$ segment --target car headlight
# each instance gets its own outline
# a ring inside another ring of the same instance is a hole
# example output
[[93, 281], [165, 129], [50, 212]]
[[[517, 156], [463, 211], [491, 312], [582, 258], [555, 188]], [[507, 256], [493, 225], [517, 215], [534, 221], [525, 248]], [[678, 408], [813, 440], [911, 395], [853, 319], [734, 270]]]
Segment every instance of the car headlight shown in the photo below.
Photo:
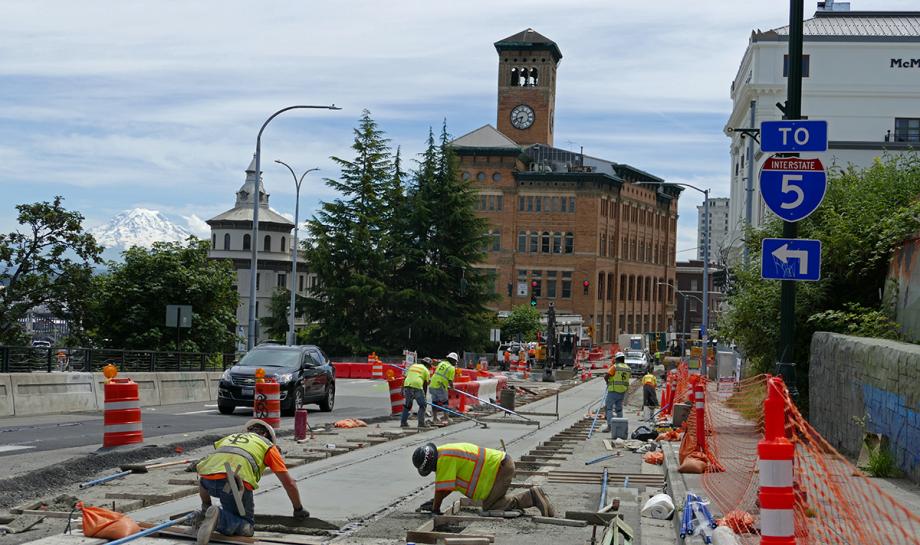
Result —
[[221, 377], [221, 380], [224, 381], [230, 381], [230, 369], [228, 369], [224, 371]]
[[293, 379], [294, 375], [293, 373], [287, 373], [285, 374], [279, 374], [275, 376], [276, 381], [283, 384], [289, 382]]

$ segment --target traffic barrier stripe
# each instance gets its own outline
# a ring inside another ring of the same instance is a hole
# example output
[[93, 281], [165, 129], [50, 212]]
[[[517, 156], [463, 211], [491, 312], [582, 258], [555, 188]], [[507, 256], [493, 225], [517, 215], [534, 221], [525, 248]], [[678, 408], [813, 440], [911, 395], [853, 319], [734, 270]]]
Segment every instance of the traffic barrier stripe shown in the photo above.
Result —
[[256, 382], [253, 410], [253, 418], [260, 419], [264, 421], [275, 429], [279, 429], [281, 425], [280, 414], [280, 383], [266, 381], [266, 382]]
[[104, 408], [103, 421], [104, 425], [103, 448], [107, 448], [143, 442], [142, 417], [140, 408], [139, 391], [138, 385], [130, 379], [123, 379], [115, 378], [104, 384]]

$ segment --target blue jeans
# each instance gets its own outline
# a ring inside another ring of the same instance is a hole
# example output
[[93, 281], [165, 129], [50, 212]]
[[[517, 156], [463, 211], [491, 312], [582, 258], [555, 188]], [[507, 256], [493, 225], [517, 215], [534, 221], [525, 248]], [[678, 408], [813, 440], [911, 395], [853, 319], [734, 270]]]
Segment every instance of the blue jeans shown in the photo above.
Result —
[[612, 412], [614, 409], [616, 413], [616, 417], [622, 418], [623, 414], [622, 405], [625, 397], [625, 393], [612, 392], [608, 391], [605, 402], [606, 420], [609, 428], [611, 426]]
[[418, 426], [424, 426], [425, 422], [425, 415], [427, 402], [424, 390], [407, 386], [404, 390], [404, 405], [401, 416], [401, 426], [408, 425], [408, 417], [413, 405], [413, 401], [418, 404]]
[[218, 522], [215, 529], [221, 534], [229, 536], [241, 534], [244, 525], [254, 525], [254, 502], [253, 491], [244, 488], [242, 502], [246, 512], [245, 518], [238, 512], [232, 492], [228, 489], [225, 493], [224, 488], [227, 483], [227, 478], [214, 480], [200, 479], [200, 486], [205, 489], [210, 496], [219, 498], [221, 506]]
[[440, 407], [447, 407], [449, 402], [449, 396], [447, 388], [430, 388], [432, 412], [434, 417], [440, 409]]

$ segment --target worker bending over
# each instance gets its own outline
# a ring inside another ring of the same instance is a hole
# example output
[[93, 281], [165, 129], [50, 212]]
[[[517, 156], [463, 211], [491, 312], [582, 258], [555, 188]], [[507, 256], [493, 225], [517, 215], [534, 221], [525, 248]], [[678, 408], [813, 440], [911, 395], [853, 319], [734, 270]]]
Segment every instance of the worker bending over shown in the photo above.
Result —
[[607, 426], [605, 431], [609, 431], [611, 427], [612, 412], [615, 410], [617, 418], [622, 418], [623, 414], [623, 404], [626, 393], [628, 389], [631, 375], [630, 369], [625, 362], [625, 354], [622, 352], [616, 352], [613, 365], [609, 368], [605, 378], [607, 385], [607, 393], [605, 401], [605, 407]]
[[470, 443], [459, 443], [445, 444], [439, 447], [430, 442], [414, 450], [412, 461], [421, 476], [426, 476], [435, 471], [435, 491], [433, 500], [422, 505], [420, 509], [439, 514], [442, 503], [447, 496], [456, 491], [473, 500], [481, 503], [483, 510], [522, 510], [529, 507], [537, 507], [543, 516], [554, 517], [556, 511], [539, 485], [526, 489], [512, 496], [507, 496], [515, 471], [515, 465], [511, 456], [502, 451], [478, 446]]
[[642, 377], [643, 393], [643, 406], [646, 410], [646, 419], [651, 420], [655, 410], [659, 406], [657, 392], [657, 380], [654, 374], [650, 371]]
[[423, 363], [415, 363], [406, 370], [406, 375], [403, 386], [404, 400], [404, 405], [401, 416], [400, 427], [408, 427], [408, 418], [414, 402], [418, 403], [418, 427], [423, 428], [426, 426], [425, 421], [425, 417], [427, 402], [427, 391], [431, 376], [428, 368]]
[[[297, 485], [289, 473], [281, 453], [275, 444], [276, 438], [273, 428], [263, 420], [253, 419], [247, 422], [242, 433], [232, 434], [215, 442], [216, 451], [199, 461], [195, 467], [199, 477], [199, 493], [202, 504], [197, 519], [197, 545], [207, 544], [213, 531], [229, 536], [252, 536], [254, 532], [254, 507], [253, 490], [257, 488], [265, 468], [270, 468], [279, 479], [293, 507], [293, 518], [297, 520], [309, 518], [309, 512], [303, 509]], [[236, 485], [241, 494], [245, 513], [239, 512], [225, 467], [227, 463], [236, 474]], [[212, 505], [212, 496], [220, 499], [221, 507]]]
[[450, 352], [437, 366], [431, 378], [430, 387], [432, 410], [432, 416], [435, 423], [439, 422], [439, 414], [443, 415], [442, 423], [449, 423], [449, 419], [445, 411], [440, 408], [448, 406], [448, 390], [453, 387], [454, 380], [456, 371], [455, 367], [458, 362], [458, 356], [456, 352]]

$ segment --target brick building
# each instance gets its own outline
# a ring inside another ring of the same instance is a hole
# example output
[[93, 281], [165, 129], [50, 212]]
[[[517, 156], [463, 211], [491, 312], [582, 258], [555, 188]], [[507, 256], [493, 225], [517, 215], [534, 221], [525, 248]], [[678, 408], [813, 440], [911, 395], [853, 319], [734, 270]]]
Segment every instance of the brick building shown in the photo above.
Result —
[[[676, 285], [678, 292], [675, 313], [675, 333], [689, 333], [696, 329], [701, 327], [703, 315], [702, 309], [703, 287], [703, 260], [690, 260], [676, 263]], [[723, 270], [710, 264], [708, 285], [709, 311], [708, 330], [712, 332], [718, 330], [718, 324], [725, 298], [722, 288], [716, 281]], [[684, 316], [684, 310], [686, 310], [686, 324]], [[686, 297], [686, 309], [683, 306]]]
[[534, 294], [543, 313], [552, 302], [558, 315], [584, 336], [592, 332], [594, 343], [616, 341], [617, 334], [667, 330], [673, 323], [675, 293], [665, 284], [674, 282], [678, 187], [657, 185], [664, 180], [632, 166], [553, 147], [556, 71], [563, 54], [555, 43], [530, 29], [495, 43], [499, 57], [497, 129], [488, 124], [455, 140], [452, 144], [459, 157], [463, 178], [471, 181], [479, 193], [478, 212], [490, 222], [488, 257], [480, 267], [493, 278], [500, 298], [494, 308], [498, 313], [529, 302]]

